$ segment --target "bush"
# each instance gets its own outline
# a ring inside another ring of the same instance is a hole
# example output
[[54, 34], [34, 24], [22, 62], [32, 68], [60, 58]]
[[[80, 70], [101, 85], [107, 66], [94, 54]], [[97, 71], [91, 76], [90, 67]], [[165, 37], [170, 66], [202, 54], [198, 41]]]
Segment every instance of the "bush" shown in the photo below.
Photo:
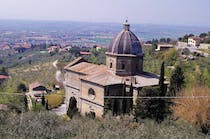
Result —
[[60, 106], [64, 101], [64, 93], [62, 92], [60, 93], [52, 93], [45, 96], [46, 99], [48, 103], [49, 109], [56, 108]]
[[[173, 113], [174, 117], [187, 121], [192, 124], [195, 125], [200, 125], [198, 126], [202, 127], [203, 131], [208, 129], [207, 128], [210, 126], [210, 99], [208, 98], [201, 98], [197, 99], [176, 99], [173, 101], [175, 104], [172, 108]], [[195, 87], [188, 91], [185, 90], [179, 93], [178, 96], [185, 97], [191, 96], [189, 97], [198, 96], [210, 96], [210, 90], [207, 89], [209, 88], [201, 87]]]
[[37, 139], [45, 139], [49, 138], [58, 139], [65, 139], [74, 138], [79, 139], [83, 138], [88, 139], [105, 139], [109, 138], [114, 139], [125, 139], [154, 138], [158, 139], [177, 138], [197, 138], [201, 139], [208, 138], [208, 135], [201, 134], [194, 128], [185, 123], [177, 123], [168, 119], [160, 124], [150, 120], [147, 120], [143, 123], [137, 123], [132, 121], [133, 117], [127, 116], [118, 117], [118, 118], [109, 115], [109, 116], [106, 115], [104, 119], [92, 119], [85, 117], [76, 116], [70, 120], [64, 121], [63, 118], [59, 117], [51, 112], [41, 112], [29, 112], [21, 114], [7, 113], [0, 112], [0, 135], [1, 139], [16, 138], [26, 139], [30, 138]]

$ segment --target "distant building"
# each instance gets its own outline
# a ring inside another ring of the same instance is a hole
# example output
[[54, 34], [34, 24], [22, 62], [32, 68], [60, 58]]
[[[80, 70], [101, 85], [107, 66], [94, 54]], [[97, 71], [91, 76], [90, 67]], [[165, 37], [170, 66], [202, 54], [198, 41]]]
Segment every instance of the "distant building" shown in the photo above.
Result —
[[58, 46], [52, 46], [48, 48], [47, 49], [49, 53], [51, 52], [60, 51], [58, 50], [62, 47]]
[[171, 44], [158, 44], [156, 51], [163, 51], [167, 50], [171, 48], [173, 48], [175, 47]]
[[71, 50], [72, 46], [67, 46], [64, 48], [68, 51]]
[[44, 86], [40, 83], [38, 82], [36, 82], [29, 85], [29, 94], [31, 97], [32, 98], [36, 100], [37, 101], [41, 101], [42, 94], [43, 95], [47, 93], [48, 93], [49, 90]]
[[201, 41], [200, 37], [189, 37], [188, 40], [188, 46], [193, 46], [193, 47], [197, 46], [197, 48], [200, 44], [200, 40]]
[[0, 50], [4, 50], [2, 51], [6, 50], [9, 50], [10, 48], [10, 46], [6, 44], [7, 45], [2, 45], [0, 46]]
[[1, 104], [0, 105], [0, 111], [8, 111], [9, 109], [7, 105]]
[[5, 75], [0, 75], [0, 85], [7, 79], [10, 77]]
[[4, 80], [9, 78], [9, 76], [4, 75], [0, 75], [0, 80]]
[[28, 43], [25, 43], [21, 46], [24, 48], [29, 49], [33, 46], [32, 45]]
[[88, 52], [82, 51], [81, 50], [80, 55], [91, 55], [91, 52]]
[[178, 47], [187, 47], [188, 43], [186, 42], [184, 42], [178, 41], [177, 44]]
[[[106, 110], [111, 110], [114, 115], [119, 115], [123, 113], [122, 99], [116, 98], [108, 99], [111, 97], [126, 96], [122, 93], [124, 88], [133, 92], [130, 96], [132, 103], [131, 105], [135, 105], [138, 94], [140, 94], [142, 87], [151, 86], [157, 86], [159, 83], [159, 77], [158, 75], [146, 72], [143, 69], [143, 53], [141, 44], [139, 40], [135, 34], [130, 31], [130, 26], [127, 22], [123, 24], [123, 29], [112, 41], [106, 54], [106, 65], [98, 65], [86, 62], [83, 58], [79, 58], [73, 61], [68, 65], [64, 69], [64, 85], [66, 94], [66, 98], [65, 102], [68, 109], [69, 101], [70, 99], [76, 101], [74, 103], [82, 115], [91, 114], [97, 117], [102, 117]], [[111, 106], [113, 103], [113, 107]], [[129, 105], [129, 107], [133, 107]], [[108, 101], [111, 100], [112, 102]]]
[[96, 50], [98, 51], [102, 49], [104, 47], [100, 46], [96, 46]]

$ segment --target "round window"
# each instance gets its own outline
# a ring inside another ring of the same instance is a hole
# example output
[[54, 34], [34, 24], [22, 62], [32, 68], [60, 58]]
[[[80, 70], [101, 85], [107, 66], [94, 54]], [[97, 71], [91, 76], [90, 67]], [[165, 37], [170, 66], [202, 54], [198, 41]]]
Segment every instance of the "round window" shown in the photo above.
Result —
[[88, 95], [90, 98], [91, 99], [95, 99], [95, 92], [91, 87], [88, 91]]

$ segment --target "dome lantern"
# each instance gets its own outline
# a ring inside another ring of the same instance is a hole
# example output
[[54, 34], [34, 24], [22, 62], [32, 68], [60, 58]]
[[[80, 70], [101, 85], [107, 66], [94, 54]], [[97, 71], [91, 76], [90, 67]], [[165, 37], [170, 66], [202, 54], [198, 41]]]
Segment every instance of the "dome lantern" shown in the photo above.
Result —
[[130, 23], [129, 25], [128, 21], [127, 19], [123, 25], [123, 29], [126, 31], [129, 31], [130, 29]]

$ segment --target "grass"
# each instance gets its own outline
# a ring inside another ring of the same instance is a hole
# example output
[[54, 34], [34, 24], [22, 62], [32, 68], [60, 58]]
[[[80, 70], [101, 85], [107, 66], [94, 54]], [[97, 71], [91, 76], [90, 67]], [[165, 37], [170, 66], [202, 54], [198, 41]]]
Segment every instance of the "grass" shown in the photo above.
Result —
[[210, 50], [204, 49], [199, 49], [200, 51], [210, 54]]
[[64, 92], [63, 90], [58, 92], [52, 93], [50, 94], [45, 96], [46, 100], [47, 98], [48, 104], [50, 109], [59, 107], [64, 101], [64, 95], [65, 97]]

